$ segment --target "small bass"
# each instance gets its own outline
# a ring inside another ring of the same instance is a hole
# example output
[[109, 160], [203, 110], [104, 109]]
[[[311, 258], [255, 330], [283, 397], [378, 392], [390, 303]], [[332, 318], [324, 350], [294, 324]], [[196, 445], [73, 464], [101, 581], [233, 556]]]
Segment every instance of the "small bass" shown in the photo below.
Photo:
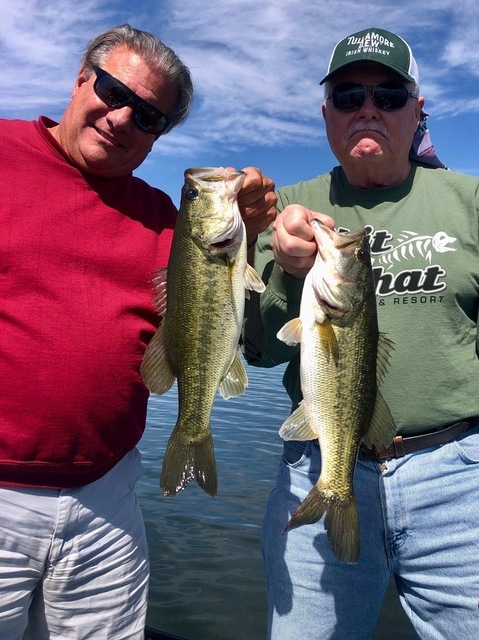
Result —
[[218, 168], [186, 169], [179, 213], [175, 229], [167, 270], [159, 273], [156, 282], [156, 304], [162, 320], [145, 352], [141, 367], [143, 381], [153, 393], [161, 395], [170, 390], [176, 378], [178, 386], [178, 418], [169, 440], [163, 463], [160, 486], [164, 495], [177, 495], [193, 478], [209, 495], [217, 495], [217, 475], [210, 421], [213, 403], [218, 389], [224, 398], [241, 395], [248, 385], [247, 375], [238, 348], [240, 333], [243, 320], [246, 290], [264, 291], [264, 285], [259, 276], [247, 263], [246, 233], [237, 203], [237, 194], [246, 176], [243, 172]]
[[358, 561], [360, 550], [358, 511], [353, 489], [353, 476], [359, 447], [362, 440], [368, 447], [389, 446], [395, 433], [393, 418], [379, 390], [379, 385], [386, 371], [393, 344], [378, 328], [375, 293], [369, 246], [364, 230], [348, 233], [337, 233], [315, 219], [311, 221], [318, 248], [315, 263], [305, 279], [300, 308], [300, 317], [289, 322], [278, 332], [278, 338], [289, 344], [300, 344], [301, 358], [300, 375], [303, 400], [281, 427], [280, 434], [284, 440], [306, 440], [319, 439], [321, 455], [321, 472], [318, 481], [287, 524], [286, 530], [318, 521], [325, 513], [325, 525], [332, 548], [338, 559], [353, 563]]

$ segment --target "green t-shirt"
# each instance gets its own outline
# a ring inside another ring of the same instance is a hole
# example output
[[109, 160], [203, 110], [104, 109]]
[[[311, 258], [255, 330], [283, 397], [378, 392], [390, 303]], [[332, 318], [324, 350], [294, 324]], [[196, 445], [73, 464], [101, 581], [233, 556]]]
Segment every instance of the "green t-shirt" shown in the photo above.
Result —
[[[371, 248], [376, 289], [379, 327], [394, 343], [389, 370], [381, 387], [383, 395], [389, 405], [400, 433], [419, 433], [452, 423], [464, 418], [479, 416], [479, 370], [477, 325], [479, 296], [479, 179], [450, 171], [414, 164], [407, 181], [396, 187], [370, 190], [359, 189], [350, 185], [340, 167], [315, 179], [277, 190], [279, 211], [289, 204], [300, 204], [334, 218], [337, 230], [356, 230], [366, 226]], [[300, 398], [299, 371], [299, 348], [287, 346], [276, 338], [276, 332], [287, 320], [298, 315], [303, 282], [286, 274], [274, 263], [270, 245], [271, 230], [266, 230], [257, 242], [255, 265], [267, 283], [266, 291], [259, 297], [256, 293], [247, 304], [244, 338], [246, 356], [252, 365], [270, 366], [289, 361], [284, 380], [285, 386], [294, 403]]]

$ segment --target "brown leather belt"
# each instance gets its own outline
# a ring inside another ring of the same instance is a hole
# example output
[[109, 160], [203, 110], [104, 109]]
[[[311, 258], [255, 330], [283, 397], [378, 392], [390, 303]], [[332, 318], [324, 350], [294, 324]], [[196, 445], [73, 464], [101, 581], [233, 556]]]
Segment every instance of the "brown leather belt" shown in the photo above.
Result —
[[389, 458], [399, 458], [411, 453], [427, 448], [444, 444], [450, 442], [469, 429], [477, 425], [476, 421], [472, 423], [466, 421], [462, 421], [441, 429], [415, 436], [399, 436], [394, 437], [393, 442], [389, 447], [381, 450], [369, 449], [363, 444], [359, 447], [359, 458], [377, 460]]

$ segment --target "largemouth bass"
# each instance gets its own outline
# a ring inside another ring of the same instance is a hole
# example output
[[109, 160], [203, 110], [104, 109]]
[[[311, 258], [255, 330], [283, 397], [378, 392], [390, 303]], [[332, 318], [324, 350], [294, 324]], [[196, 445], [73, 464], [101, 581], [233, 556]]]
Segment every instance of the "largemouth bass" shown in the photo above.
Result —
[[362, 440], [368, 447], [389, 446], [395, 433], [394, 421], [378, 387], [385, 374], [393, 344], [378, 328], [374, 285], [368, 242], [364, 230], [348, 233], [335, 232], [317, 220], [311, 221], [318, 248], [315, 263], [305, 279], [300, 308], [300, 317], [289, 322], [278, 332], [278, 338], [289, 344], [300, 344], [301, 358], [300, 375], [303, 400], [281, 427], [280, 434], [284, 440], [306, 440], [319, 439], [321, 455], [321, 472], [318, 481], [287, 524], [286, 530], [318, 521], [325, 513], [325, 526], [334, 553], [340, 560], [353, 563], [358, 561], [360, 552], [358, 511], [353, 489], [353, 476], [359, 447]]
[[176, 378], [178, 386], [178, 418], [169, 440], [163, 463], [160, 486], [165, 495], [177, 495], [193, 478], [209, 495], [217, 495], [217, 475], [210, 421], [213, 403], [218, 389], [224, 398], [241, 395], [248, 385], [247, 375], [238, 348], [240, 333], [243, 320], [246, 290], [264, 291], [264, 285], [259, 276], [247, 263], [246, 233], [237, 203], [237, 195], [246, 175], [242, 172], [218, 168], [186, 169], [179, 213], [175, 227], [168, 269], [158, 274], [156, 304], [162, 320], [145, 352], [141, 367], [141, 373], [145, 383], [153, 393], [161, 395], [170, 390]]

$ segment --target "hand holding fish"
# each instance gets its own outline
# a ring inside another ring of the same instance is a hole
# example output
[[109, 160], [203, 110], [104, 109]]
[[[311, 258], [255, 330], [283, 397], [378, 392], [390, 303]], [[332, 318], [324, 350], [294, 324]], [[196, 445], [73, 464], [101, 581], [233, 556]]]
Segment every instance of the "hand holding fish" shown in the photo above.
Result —
[[275, 193], [275, 183], [258, 169], [253, 167], [247, 167], [242, 170], [245, 174], [244, 182], [238, 194], [237, 201], [246, 228], [248, 244], [254, 241], [257, 235], [268, 227], [274, 219], [276, 214], [277, 197]]
[[292, 204], [287, 206], [277, 217], [273, 225], [272, 246], [276, 262], [282, 267], [284, 271], [298, 278], [304, 278], [314, 263], [317, 247], [310, 221], [315, 218], [321, 220], [327, 227], [334, 229], [334, 220], [328, 216], [311, 210], [301, 205]]

